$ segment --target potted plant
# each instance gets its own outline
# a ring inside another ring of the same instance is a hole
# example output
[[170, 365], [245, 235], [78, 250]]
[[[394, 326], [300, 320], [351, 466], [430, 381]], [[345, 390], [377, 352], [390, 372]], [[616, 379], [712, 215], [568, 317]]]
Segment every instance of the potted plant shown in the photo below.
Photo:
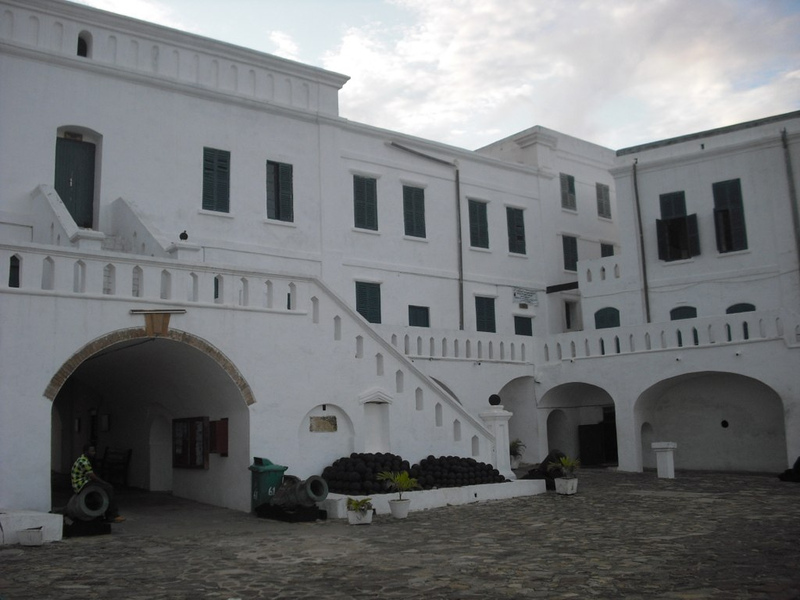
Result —
[[526, 446], [521, 440], [517, 438], [510, 442], [509, 453], [510, 451], [511, 465], [512, 469], [518, 468], [525, 450]]
[[369, 497], [358, 499], [348, 497], [346, 501], [347, 514], [349, 524], [354, 525], [371, 524], [373, 515], [373, 506]]
[[398, 492], [398, 499], [390, 500], [389, 504], [392, 515], [396, 518], [406, 518], [408, 514], [410, 506], [410, 500], [402, 497], [402, 492], [420, 488], [417, 479], [411, 477], [407, 471], [396, 472], [384, 471], [377, 475], [377, 481], [386, 481], [390, 489]]
[[580, 466], [580, 461], [566, 456], [561, 456], [558, 461], [549, 463], [548, 470], [554, 472], [554, 478], [557, 494], [570, 495], [577, 493], [577, 478], [575, 474]]

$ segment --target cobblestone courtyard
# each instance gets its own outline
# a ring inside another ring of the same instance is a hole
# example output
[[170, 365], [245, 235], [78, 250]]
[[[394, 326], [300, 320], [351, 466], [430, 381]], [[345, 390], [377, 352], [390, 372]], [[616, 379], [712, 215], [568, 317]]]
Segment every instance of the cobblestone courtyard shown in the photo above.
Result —
[[782, 600], [800, 598], [800, 484], [780, 482], [775, 476], [678, 472], [676, 480], [659, 480], [653, 472], [636, 474], [584, 468], [576, 496], [566, 497], [550, 492], [534, 497], [414, 512], [404, 522], [382, 514], [369, 526], [354, 527], [341, 520], [289, 524], [155, 494], [123, 492], [119, 500], [127, 522], [114, 526], [112, 535], [68, 539], [38, 547], [0, 546], [0, 599], [9, 600], [299, 599], [347, 598], [462, 599], [572, 598], [759, 599]]

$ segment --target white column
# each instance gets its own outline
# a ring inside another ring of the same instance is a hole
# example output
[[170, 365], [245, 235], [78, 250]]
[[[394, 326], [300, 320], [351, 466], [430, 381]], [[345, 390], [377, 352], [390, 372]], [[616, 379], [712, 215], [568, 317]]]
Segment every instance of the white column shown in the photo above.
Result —
[[510, 442], [508, 425], [509, 421], [514, 414], [503, 409], [502, 405], [496, 405], [481, 413], [480, 416], [494, 435], [495, 439], [495, 446], [493, 449], [493, 462], [496, 468], [505, 479], [515, 480], [516, 476], [511, 469], [509, 449]]
[[675, 479], [674, 458], [674, 451], [677, 447], [677, 443], [673, 442], [652, 442], [651, 447], [656, 452], [657, 464], [657, 474], [659, 478]]

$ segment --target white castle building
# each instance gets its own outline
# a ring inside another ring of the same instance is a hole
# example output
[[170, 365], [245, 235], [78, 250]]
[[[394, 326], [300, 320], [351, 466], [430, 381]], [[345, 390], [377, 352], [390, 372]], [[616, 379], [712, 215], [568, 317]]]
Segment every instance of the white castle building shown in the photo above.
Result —
[[[635, 471], [655, 466], [651, 441], [676, 442], [676, 468], [780, 472], [800, 454], [800, 231], [797, 194], [800, 112], [616, 151], [537, 126], [474, 152], [346, 120], [338, 115], [338, 94], [348, 77], [265, 54], [58, 0], [0, 0], [0, 508], [49, 511], [52, 473], [66, 473], [83, 444], [131, 450], [129, 485], [242, 510], [250, 510], [250, 463], [263, 456], [305, 478], [350, 452], [392, 452], [414, 463], [430, 454], [472, 457], [480, 461], [506, 465], [509, 436], [527, 444], [526, 461], [538, 462], [554, 447], [591, 463]], [[485, 417], [492, 393], [512, 415], [506, 432], [493, 428]]]

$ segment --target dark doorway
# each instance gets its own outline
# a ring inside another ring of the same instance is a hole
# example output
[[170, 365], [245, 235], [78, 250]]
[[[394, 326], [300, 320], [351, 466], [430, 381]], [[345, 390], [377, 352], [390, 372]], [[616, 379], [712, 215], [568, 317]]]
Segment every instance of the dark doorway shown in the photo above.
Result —
[[56, 148], [55, 189], [79, 228], [93, 228], [93, 212], [95, 169], [95, 145], [81, 140], [58, 137]]

